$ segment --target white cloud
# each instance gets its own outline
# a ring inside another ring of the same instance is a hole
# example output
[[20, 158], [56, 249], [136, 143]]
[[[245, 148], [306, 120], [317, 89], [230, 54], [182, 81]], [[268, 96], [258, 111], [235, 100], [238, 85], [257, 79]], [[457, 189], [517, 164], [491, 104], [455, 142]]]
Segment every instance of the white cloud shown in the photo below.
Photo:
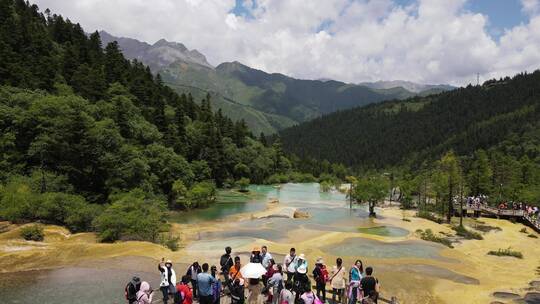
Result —
[[521, 0], [522, 7], [522, 11], [528, 14], [534, 15], [538, 13], [540, 9], [540, 0]]
[[524, 70], [532, 71], [540, 65], [540, 0], [521, 0], [523, 11], [530, 17], [528, 22], [506, 30], [497, 41], [487, 33], [488, 16], [468, 11], [464, 8], [467, 0], [418, 0], [404, 8], [389, 0], [244, 0], [244, 7], [249, 10], [249, 16], [236, 16], [231, 13], [235, 0], [70, 0], [34, 0], [43, 9], [47, 7], [82, 24], [86, 30], [103, 29], [114, 34], [152, 42], [162, 38], [181, 42], [204, 53], [212, 64], [235, 60], [271, 72], [279, 72], [302, 78], [332, 78], [352, 82], [401, 79], [429, 83], [448, 83], [462, 85], [475, 81], [478, 72], [483, 79], [511, 75]]

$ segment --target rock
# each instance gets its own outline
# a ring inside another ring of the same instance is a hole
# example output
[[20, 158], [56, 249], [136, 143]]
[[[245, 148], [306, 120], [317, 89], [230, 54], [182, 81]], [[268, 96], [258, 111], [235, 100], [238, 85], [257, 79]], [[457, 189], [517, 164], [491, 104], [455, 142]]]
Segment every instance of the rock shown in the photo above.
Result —
[[290, 207], [286, 207], [281, 209], [265, 211], [257, 216], [255, 217], [261, 219], [268, 218], [294, 218], [296, 212], [296, 208]]
[[277, 199], [272, 199], [267, 203], [270, 204], [279, 204], [279, 200]]
[[309, 218], [312, 216], [307, 212], [305, 212], [297, 210], [294, 213], [294, 218]]
[[538, 290], [540, 290], [540, 281], [532, 281], [528, 284], [532, 287]]
[[516, 299], [520, 298], [520, 295], [514, 293], [508, 292], [494, 292], [493, 295], [494, 297], [502, 299]]
[[527, 293], [523, 299], [527, 304], [539, 304], [540, 302], [540, 292], [529, 292], [531, 293]]

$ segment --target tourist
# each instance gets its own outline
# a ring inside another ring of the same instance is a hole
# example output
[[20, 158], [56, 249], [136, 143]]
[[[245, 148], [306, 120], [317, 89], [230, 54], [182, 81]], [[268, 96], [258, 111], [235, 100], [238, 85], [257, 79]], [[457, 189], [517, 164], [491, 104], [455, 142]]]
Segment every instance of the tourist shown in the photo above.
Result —
[[244, 279], [242, 278], [237, 278], [231, 281], [230, 282], [229, 287], [231, 298], [231, 304], [244, 304], [245, 299], [244, 290]]
[[298, 257], [295, 267], [297, 268], [302, 267], [308, 268], [308, 263], [306, 259], [304, 254], [300, 254]]
[[253, 263], [262, 263], [262, 259], [263, 260], [260, 252], [260, 248], [256, 246], [255, 246], [252, 251], [250, 258], [250, 262]]
[[[192, 304], [193, 302], [192, 295], [193, 297], [192, 292], [188, 284], [189, 284], [190, 280], [190, 276], [184, 275], [179, 283], [176, 285], [177, 293], [181, 295], [182, 302], [181, 304]], [[180, 304], [181, 303], [174, 303], [176, 304]]]
[[313, 271], [313, 276], [315, 280], [316, 284], [316, 289], [317, 297], [322, 300], [323, 303], [327, 302], [326, 301], [326, 283], [328, 279], [328, 272], [322, 258], [318, 258], [316, 262], [315, 267]]
[[307, 268], [303, 263], [302, 265], [298, 267], [294, 275], [293, 282], [293, 290], [295, 293], [295, 303], [298, 303], [299, 297], [303, 294], [307, 287], [311, 285], [310, 281], [307, 275]]
[[287, 274], [287, 282], [291, 282], [295, 272], [296, 272], [296, 265], [297, 259], [296, 252], [295, 248], [291, 248], [289, 254], [285, 256], [283, 264], [285, 266]]
[[192, 285], [193, 294], [193, 298], [196, 299], [198, 298], [197, 278], [197, 275], [202, 271], [198, 261], [195, 261], [188, 269], [186, 275], [190, 276], [191, 285]]
[[273, 276], [273, 275], [277, 270], [277, 268], [273, 259], [270, 259], [268, 267], [266, 267], [267, 272], [262, 277], [262, 281], [264, 286], [266, 287], [267, 285], [267, 280]]
[[[379, 293], [379, 288], [380, 288], [378, 280], [372, 275], [373, 273], [373, 268], [371, 267], [367, 267], [365, 271], [366, 276], [361, 279], [360, 286], [364, 296], [368, 296], [372, 295], [373, 292]], [[377, 302], [377, 297], [373, 299], [376, 304]]]
[[378, 296], [378, 292], [372, 290], [369, 295], [363, 298], [361, 304], [376, 304], [377, 302]]
[[[149, 283], [145, 281], [144, 280], [141, 284], [139, 291], [137, 293], [137, 302], [135, 303], [142, 304], [151, 304], [152, 302], [153, 295], [153, 291], [150, 287]], [[164, 299], [164, 303], [168, 303], [165, 301]]]
[[[267, 284], [268, 287], [270, 292], [269, 301], [273, 304], [278, 304], [279, 298], [280, 293], [283, 288], [284, 283], [283, 276], [282, 266], [280, 265], [272, 265], [275, 267], [275, 271], [273, 272], [272, 276], [269, 277]], [[273, 260], [270, 261], [273, 263]]]
[[167, 304], [169, 299], [169, 294], [174, 294], [176, 291], [176, 276], [175, 272], [172, 268], [172, 261], [168, 259], [165, 263], [163, 257], [161, 261], [158, 265], [158, 270], [161, 272], [160, 289], [163, 295], [163, 304]]
[[240, 272], [241, 266], [240, 257], [238, 256], [237, 255], [234, 259], [234, 265], [229, 269], [229, 273], [228, 271], [230, 281], [233, 281], [237, 279], [237, 278], [241, 278], [243, 279], [242, 275]]
[[220, 280], [218, 279], [217, 268], [216, 266], [212, 266], [211, 269], [211, 276], [216, 279], [215, 283], [212, 284], [213, 298], [213, 304], [219, 304], [220, 302], [220, 297], [222, 289], [222, 285]]
[[218, 282], [212, 275], [208, 274], [209, 266], [206, 262], [202, 266], [202, 272], [197, 274], [197, 284], [199, 300], [199, 304], [213, 304], [213, 293], [212, 286]]
[[361, 260], [356, 260], [355, 264], [352, 267], [349, 274], [350, 279], [349, 288], [349, 304], [355, 304], [357, 301], [361, 296], [359, 288], [363, 273], [363, 264]]
[[287, 281], [285, 284], [285, 288], [283, 288], [279, 294], [279, 303], [282, 304], [294, 304], [294, 297], [292, 291], [293, 286], [291, 281]]
[[333, 267], [332, 274], [330, 280], [333, 293], [332, 298], [332, 302], [336, 304], [336, 297], [340, 304], [343, 298], [345, 286], [345, 279], [344, 274], [346, 273], [346, 269], [342, 265], [342, 258], [337, 258], [336, 262], [336, 266]]
[[262, 284], [258, 278], [250, 278], [249, 281], [248, 287], [247, 287], [249, 291], [248, 300], [248, 304], [258, 304], [259, 302], [259, 298], [262, 293], [263, 288]]
[[228, 275], [229, 270], [234, 264], [231, 254], [232, 250], [228, 245], [225, 249], [225, 254], [222, 255], [220, 259], [220, 263], [221, 269], [225, 282], [226, 285], [228, 285], [229, 276]]
[[262, 246], [262, 250], [261, 254], [262, 260], [262, 264], [265, 269], [268, 269], [270, 260], [274, 258], [272, 256], [268, 251], [268, 250], [267, 246]]
[[305, 286], [303, 294], [300, 297], [303, 302], [303, 304], [314, 304], [315, 302], [315, 294], [312, 292], [310, 284], [309, 284]]

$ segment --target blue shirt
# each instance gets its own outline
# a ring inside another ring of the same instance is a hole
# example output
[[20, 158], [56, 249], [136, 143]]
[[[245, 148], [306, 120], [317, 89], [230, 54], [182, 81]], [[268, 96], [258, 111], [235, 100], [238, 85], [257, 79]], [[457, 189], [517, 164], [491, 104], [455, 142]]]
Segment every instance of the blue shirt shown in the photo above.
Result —
[[209, 296], [213, 295], [212, 286], [213, 283], [217, 283], [217, 280], [209, 274], [207, 273], [199, 273], [197, 276], [197, 282], [199, 293], [199, 295], [204, 296]]

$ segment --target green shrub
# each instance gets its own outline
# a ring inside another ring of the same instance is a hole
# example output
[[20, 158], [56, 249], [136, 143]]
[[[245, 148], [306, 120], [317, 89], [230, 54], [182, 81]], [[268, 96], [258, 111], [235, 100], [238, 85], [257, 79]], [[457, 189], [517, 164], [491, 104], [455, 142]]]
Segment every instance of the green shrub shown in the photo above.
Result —
[[43, 228], [41, 225], [35, 224], [33, 225], [32, 225], [21, 228], [20, 234], [25, 240], [38, 241], [43, 241], [44, 239], [44, 233]]
[[528, 234], [528, 237], [533, 238], [538, 238], [538, 236], [534, 234], [530, 233], [532, 234]]
[[246, 178], [240, 178], [236, 183], [236, 184], [239, 188], [241, 192], [247, 192], [249, 191], [248, 188], [250, 184], [250, 179]]
[[169, 234], [170, 235], [161, 238], [159, 243], [168, 248], [172, 251], [177, 251], [179, 248], [179, 242], [180, 238], [176, 236], [177, 237], [173, 237], [173, 236]]
[[452, 242], [449, 239], [442, 237], [437, 236], [433, 233], [431, 229], [427, 229], [424, 231], [420, 230], [422, 229], [417, 229], [416, 231], [420, 236], [421, 239], [427, 241], [439, 243], [444, 245], [450, 248], [453, 248]]
[[322, 181], [320, 184], [320, 191], [323, 192], [329, 192], [331, 190], [332, 186], [332, 184], [330, 182], [326, 181]]
[[209, 182], [198, 182], [188, 191], [187, 198], [190, 202], [190, 206], [194, 208], [203, 208], [207, 206], [215, 201], [217, 192], [216, 187], [213, 183]]
[[122, 193], [111, 196], [111, 203], [93, 222], [101, 241], [106, 242], [112, 242], [118, 240], [128, 240], [157, 241], [160, 233], [168, 229], [168, 225], [163, 222], [165, 215], [165, 202], [155, 197], [149, 196], [139, 188], [126, 193]]
[[443, 219], [439, 218], [432, 213], [428, 211], [423, 210], [419, 210], [417, 214], [417, 217], [423, 218], [437, 223], [439, 224], [443, 223]]
[[527, 229], [524, 227], [518, 232], [525, 233], [526, 234], [527, 233]]
[[515, 257], [521, 259], [523, 258], [523, 254], [520, 252], [511, 250], [511, 247], [510, 247], [506, 249], [499, 249], [496, 251], [490, 251], [489, 250], [488, 255], [501, 256], [506, 256]]
[[481, 240], [484, 238], [483, 237], [480, 233], [466, 229], [465, 227], [461, 225], [459, 225], [451, 227], [455, 232], [456, 230], [456, 235], [461, 236], [467, 239], [472, 239]]
[[402, 221], [409, 222], [411, 222], [411, 220], [407, 218], [402, 218]]

